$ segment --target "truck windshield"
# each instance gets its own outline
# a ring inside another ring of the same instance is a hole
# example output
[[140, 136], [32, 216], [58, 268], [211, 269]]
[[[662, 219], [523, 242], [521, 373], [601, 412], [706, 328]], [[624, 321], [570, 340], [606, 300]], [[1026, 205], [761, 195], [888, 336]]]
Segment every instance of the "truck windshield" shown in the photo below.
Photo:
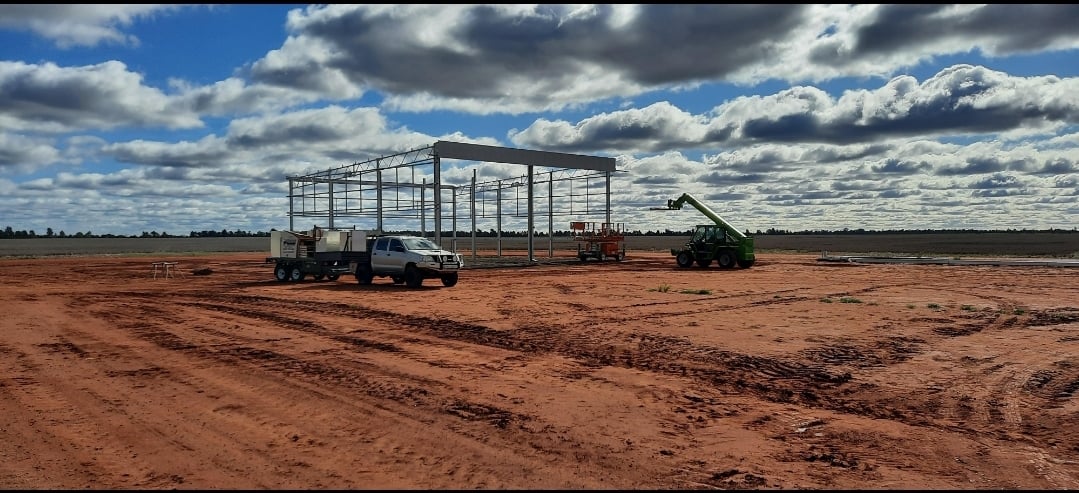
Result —
[[402, 240], [408, 250], [439, 250], [440, 248], [437, 244], [429, 240], [422, 238], [407, 238]]

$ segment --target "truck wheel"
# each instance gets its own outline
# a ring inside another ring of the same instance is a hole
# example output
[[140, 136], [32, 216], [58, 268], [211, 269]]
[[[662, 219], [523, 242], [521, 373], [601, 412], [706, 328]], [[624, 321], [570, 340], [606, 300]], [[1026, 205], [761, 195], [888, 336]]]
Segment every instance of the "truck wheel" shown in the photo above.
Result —
[[690, 267], [693, 263], [693, 259], [691, 255], [687, 252], [681, 252], [677, 255], [676, 260], [678, 267], [686, 268]]
[[278, 264], [275, 268], [274, 275], [275, 273], [275, 279], [280, 282], [284, 282], [288, 280], [289, 276], [289, 271], [286, 265], [282, 264]]
[[374, 276], [369, 266], [361, 266], [357, 268], [355, 275], [358, 283], [362, 285], [369, 285], [372, 283]]
[[619, 262], [623, 261], [625, 257], [625, 252], [616, 254], [615, 259], [615, 260]]
[[737, 262], [738, 266], [745, 269], [746, 268], [750, 268], [754, 263], [754, 259], [749, 259], [751, 260], [738, 260]]
[[718, 258], [718, 263], [720, 268], [725, 269], [733, 268], [736, 263], [736, 257], [733, 251], [728, 250], [724, 250], [719, 253]]
[[412, 288], [416, 288], [421, 287], [423, 280], [422, 273], [416, 268], [414, 264], [409, 264], [406, 268], [404, 274], [404, 279], [407, 287]]
[[329, 274], [325, 277], [330, 281], [335, 281], [339, 279], [339, 274], [335, 274]]
[[457, 273], [442, 275], [441, 280], [442, 284], [446, 287], [452, 287], [456, 285], [459, 277]]
[[293, 266], [290, 272], [289, 280], [294, 282], [298, 282], [303, 280], [306, 275], [299, 266]]
[[404, 282], [404, 278], [400, 276], [392, 276], [391, 279], [394, 284], [401, 284]]

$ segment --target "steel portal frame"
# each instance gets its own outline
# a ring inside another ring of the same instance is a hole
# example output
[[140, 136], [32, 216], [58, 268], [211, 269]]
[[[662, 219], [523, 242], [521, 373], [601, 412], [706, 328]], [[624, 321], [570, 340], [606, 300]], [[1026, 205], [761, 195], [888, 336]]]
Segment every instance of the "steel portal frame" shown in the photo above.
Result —
[[[614, 158], [521, 149], [446, 141], [438, 141], [431, 145], [299, 176], [289, 176], [289, 229], [295, 230], [295, 218], [316, 218], [326, 220], [325, 227], [334, 229], [342, 219], [357, 219], [368, 222], [367, 230], [383, 232], [388, 220], [401, 224], [419, 222], [418, 232], [427, 237], [427, 217], [433, 217], [433, 238], [441, 245], [445, 216], [451, 219], [452, 249], [457, 250], [459, 203], [469, 204], [465, 218], [470, 220], [472, 257], [476, 256], [477, 221], [493, 219], [498, 245], [497, 255], [501, 256], [501, 240], [507, 199], [513, 206], [507, 217], [527, 220], [528, 260], [535, 260], [534, 236], [537, 198], [546, 203], [538, 212], [546, 212], [548, 228], [548, 255], [553, 257], [554, 217], [581, 216], [602, 213], [607, 224], [611, 222], [611, 177], [616, 171]], [[481, 180], [474, 166], [471, 178], [465, 183], [443, 184], [442, 159], [527, 165], [526, 173], [514, 177]]]

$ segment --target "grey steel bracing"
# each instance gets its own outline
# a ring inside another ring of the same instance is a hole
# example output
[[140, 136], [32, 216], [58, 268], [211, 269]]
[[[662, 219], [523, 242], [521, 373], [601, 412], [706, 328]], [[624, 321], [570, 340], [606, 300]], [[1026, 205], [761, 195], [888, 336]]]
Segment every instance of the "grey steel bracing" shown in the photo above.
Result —
[[615, 159], [611, 158], [545, 151], [521, 149], [446, 141], [438, 141], [432, 146], [435, 154], [442, 157], [485, 162], [494, 162], [558, 168], [588, 169], [600, 171], [615, 171]]
[[[439, 141], [434, 144], [298, 176], [289, 176], [288, 210], [290, 230], [296, 227], [295, 219], [299, 217], [323, 217], [331, 227], [344, 227], [342, 218], [375, 219], [375, 230], [408, 227], [401, 220], [419, 222], [421, 230], [426, 231], [427, 210], [433, 207], [435, 239], [441, 243], [445, 216], [450, 214], [454, 240], [457, 232], [457, 194], [467, 194], [472, 234], [472, 254], [476, 255], [476, 236], [481, 226], [479, 220], [488, 218], [493, 195], [498, 246], [498, 256], [502, 255], [502, 239], [507, 217], [514, 219], [514, 229], [521, 226], [520, 220], [526, 220], [529, 247], [528, 260], [535, 260], [536, 215], [539, 207], [546, 207], [547, 230], [550, 241], [547, 254], [554, 256], [554, 224], [558, 217], [597, 214], [601, 203], [607, 222], [611, 221], [611, 172], [616, 171], [614, 158]], [[474, 168], [468, 183], [442, 184], [444, 158], [526, 165], [527, 172], [514, 179], [503, 178], [481, 181]], [[513, 213], [508, 215], [502, 205], [503, 198], [516, 201]], [[512, 186], [516, 191], [514, 199], [506, 198], [502, 191]], [[595, 187], [593, 179], [603, 176], [606, 187]], [[444, 204], [446, 188], [450, 190], [451, 204]], [[433, 205], [426, 195], [428, 186], [433, 190]], [[522, 197], [527, 201], [527, 210], [520, 205]], [[520, 194], [522, 184], [526, 184], [526, 194]], [[537, 202], [546, 191], [546, 201]], [[366, 230], [371, 226], [352, 225]], [[393, 177], [384, 176], [386, 172], [394, 173]], [[607, 200], [596, 200], [603, 194]], [[537, 189], [544, 182], [548, 186]]]

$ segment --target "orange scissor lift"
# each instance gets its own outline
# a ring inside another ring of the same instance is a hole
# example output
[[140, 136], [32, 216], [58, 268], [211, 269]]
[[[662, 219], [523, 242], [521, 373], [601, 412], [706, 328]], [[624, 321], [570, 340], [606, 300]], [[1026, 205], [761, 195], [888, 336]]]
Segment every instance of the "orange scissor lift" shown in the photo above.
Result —
[[574, 240], [578, 242], [578, 249], [577, 256], [582, 262], [590, 258], [594, 258], [601, 261], [607, 258], [611, 258], [617, 261], [622, 261], [625, 257], [625, 244], [624, 223], [605, 223], [572, 221], [570, 225]]

